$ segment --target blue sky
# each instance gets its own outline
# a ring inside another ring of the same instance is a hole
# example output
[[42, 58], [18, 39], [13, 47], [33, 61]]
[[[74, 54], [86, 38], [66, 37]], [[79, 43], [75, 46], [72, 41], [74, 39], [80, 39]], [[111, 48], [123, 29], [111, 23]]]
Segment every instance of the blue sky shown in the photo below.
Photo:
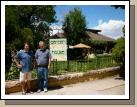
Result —
[[[64, 19], [65, 13], [66, 15], [69, 11], [74, 9], [75, 8], [80, 8], [82, 12], [82, 13], [85, 17], [87, 22], [87, 28], [99, 29], [102, 30], [102, 34], [115, 38], [117, 38], [122, 35], [121, 28], [124, 24], [125, 18], [125, 10], [123, 9], [119, 9], [121, 8], [115, 9], [115, 8], [108, 5], [57, 5], [55, 8], [57, 18], [59, 21], [60, 22], [56, 24], [59, 26], [61, 26]], [[118, 32], [119, 29], [119, 33], [115, 34], [113, 33]], [[110, 31], [111, 29], [112, 31], [112, 32]]]

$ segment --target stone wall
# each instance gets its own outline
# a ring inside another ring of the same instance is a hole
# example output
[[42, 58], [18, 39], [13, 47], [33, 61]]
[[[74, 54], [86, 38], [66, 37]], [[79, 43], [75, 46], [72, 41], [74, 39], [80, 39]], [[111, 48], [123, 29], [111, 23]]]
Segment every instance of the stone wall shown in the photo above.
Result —
[[[76, 83], [81, 82], [92, 80], [104, 78], [109, 76], [113, 76], [121, 73], [120, 67], [110, 67], [112, 68], [108, 68], [96, 70], [88, 71], [90, 72], [74, 73], [67, 74], [56, 76], [50, 76], [48, 80], [48, 86], [51, 87], [56, 87], [65, 85], [72, 84]], [[6, 94], [10, 93], [17, 92], [21, 91], [21, 87], [19, 82], [17, 81], [7, 81], [5, 85], [5, 90]], [[32, 91], [38, 90], [37, 89], [37, 79], [33, 79], [32, 81], [31, 79], [31, 87]]]

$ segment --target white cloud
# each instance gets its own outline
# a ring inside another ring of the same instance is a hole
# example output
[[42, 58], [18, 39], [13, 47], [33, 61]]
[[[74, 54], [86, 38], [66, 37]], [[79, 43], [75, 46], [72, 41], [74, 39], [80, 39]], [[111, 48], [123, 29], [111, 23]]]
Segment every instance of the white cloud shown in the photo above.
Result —
[[99, 25], [103, 23], [103, 20], [101, 18], [98, 22]]
[[107, 22], [103, 22], [103, 20], [99, 20], [98, 25], [92, 28], [102, 30], [102, 32], [100, 32], [100, 33], [110, 37], [116, 39], [122, 36], [123, 36], [122, 29], [122, 28], [124, 25], [125, 24], [124, 21], [120, 20], [110, 20]]

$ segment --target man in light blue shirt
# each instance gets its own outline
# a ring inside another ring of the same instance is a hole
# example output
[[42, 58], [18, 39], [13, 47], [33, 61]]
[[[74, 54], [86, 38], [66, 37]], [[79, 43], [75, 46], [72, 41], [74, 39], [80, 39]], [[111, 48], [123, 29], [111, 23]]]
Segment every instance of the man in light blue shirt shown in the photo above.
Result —
[[32, 65], [32, 61], [34, 56], [32, 51], [28, 49], [30, 49], [30, 48], [28, 43], [25, 43], [24, 46], [24, 50], [20, 50], [15, 57], [15, 62], [18, 68], [20, 68], [21, 72], [20, 70], [20, 80], [22, 87], [22, 94], [25, 95], [26, 93], [26, 91], [30, 91], [30, 83], [31, 75]]
[[38, 84], [38, 92], [40, 92], [44, 90], [44, 92], [47, 92], [48, 84], [48, 70], [50, 67], [51, 59], [51, 55], [48, 49], [45, 48], [45, 43], [42, 41], [40, 41], [39, 44], [40, 49], [37, 50], [35, 54], [36, 64], [37, 68], [37, 72]]

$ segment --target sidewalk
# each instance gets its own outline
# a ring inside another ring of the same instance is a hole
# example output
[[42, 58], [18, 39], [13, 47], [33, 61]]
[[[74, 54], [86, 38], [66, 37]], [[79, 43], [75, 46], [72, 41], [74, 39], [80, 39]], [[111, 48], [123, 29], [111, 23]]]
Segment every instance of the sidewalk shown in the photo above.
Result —
[[[75, 84], [67, 85], [62, 87], [58, 87], [53, 89], [52, 87], [52, 89], [50, 88], [47, 93], [42, 92], [40, 93], [34, 92], [33, 95], [124, 95], [125, 93], [125, 81], [119, 77], [117, 76], [113, 76], [115, 77], [109, 77], [102, 79], [91, 81], [84, 82]], [[10, 93], [10, 95], [21, 95], [21, 92], [17, 92], [19, 93]], [[28, 95], [30, 95], [29, 93]]]

